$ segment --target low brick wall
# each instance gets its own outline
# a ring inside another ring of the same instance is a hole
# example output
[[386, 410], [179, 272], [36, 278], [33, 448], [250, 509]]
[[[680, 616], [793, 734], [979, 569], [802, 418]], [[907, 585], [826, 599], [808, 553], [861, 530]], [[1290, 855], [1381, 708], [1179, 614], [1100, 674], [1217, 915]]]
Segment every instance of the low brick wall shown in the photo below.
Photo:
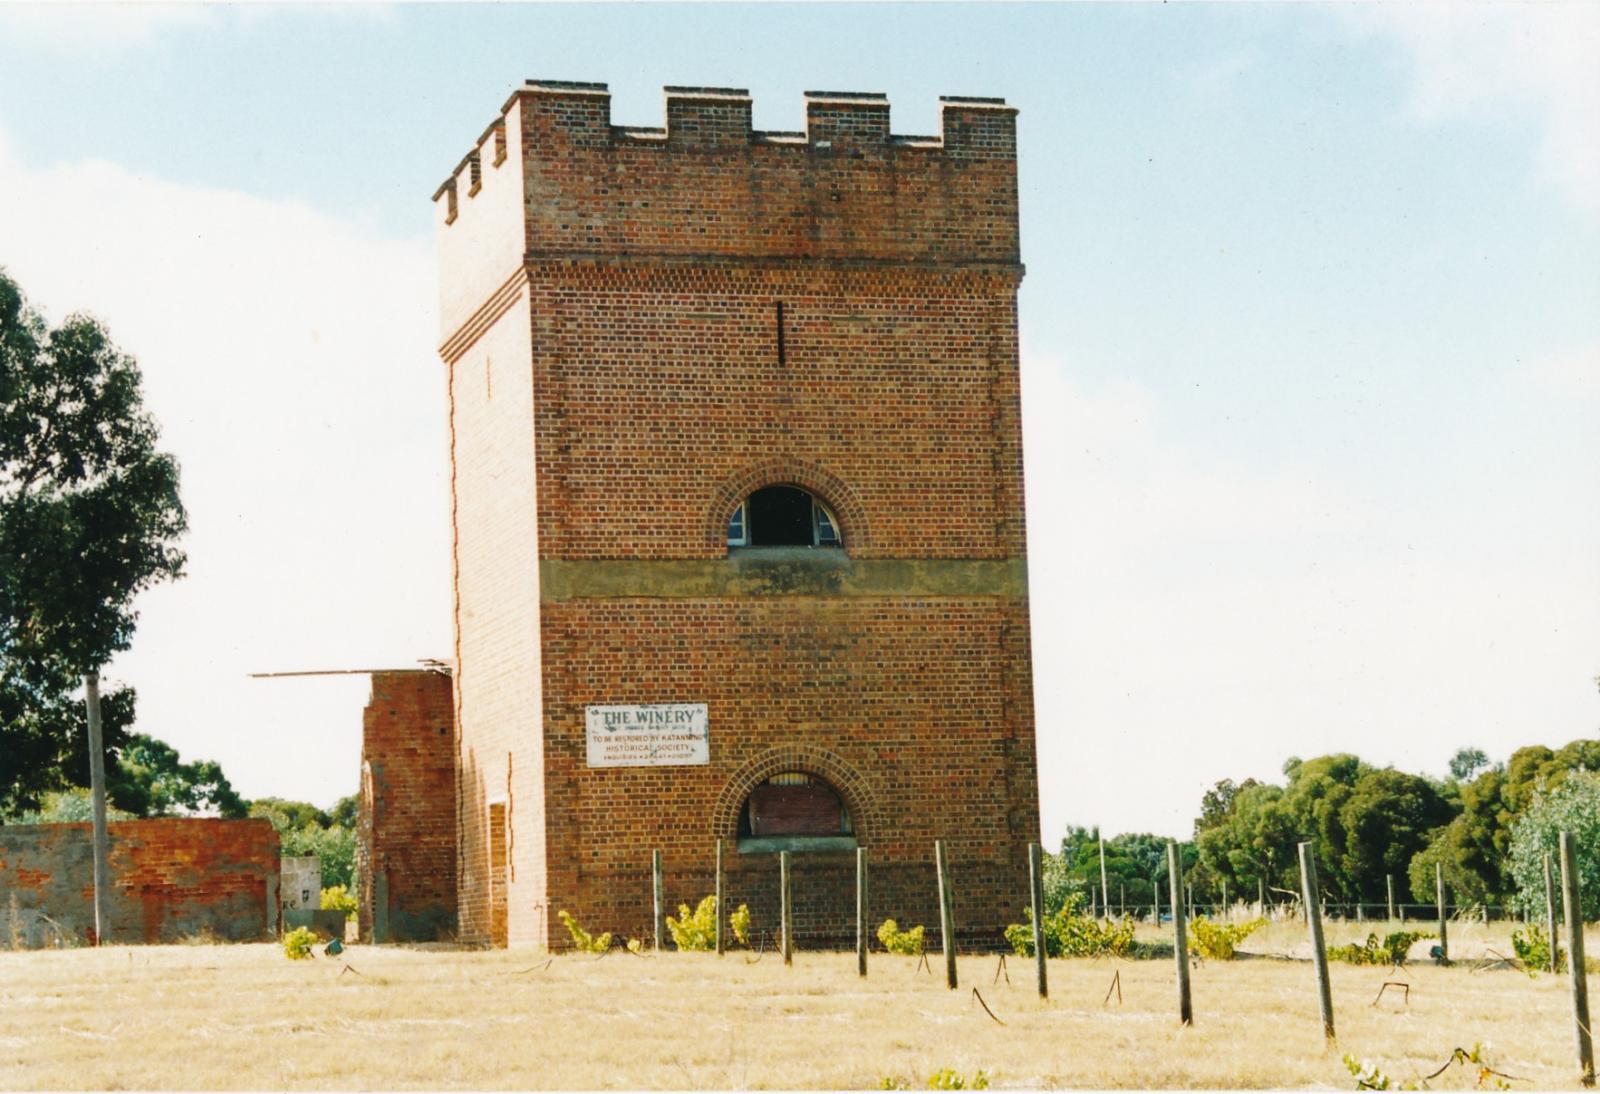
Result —
[[[158, 818], [108, 824], [111, 891], [106, 905], [110, 922], [105, 941], [116, 943], [170, 942], [205, 933], [230, 941], [255, 941], [272, 936], [275, 926], [279, 878], [279, 838], [266, 819]], [[0, 945], [33, 946], [89, 942], [94, 934], [92, 829], [89, 823], [0, 826]]]

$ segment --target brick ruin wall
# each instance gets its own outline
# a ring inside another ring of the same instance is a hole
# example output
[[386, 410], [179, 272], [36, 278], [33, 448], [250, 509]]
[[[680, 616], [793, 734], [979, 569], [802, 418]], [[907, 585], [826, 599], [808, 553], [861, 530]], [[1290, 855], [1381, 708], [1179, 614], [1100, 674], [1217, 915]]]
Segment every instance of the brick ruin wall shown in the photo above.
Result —
[[[810, 770], [840, 787], [874, 862], [874, 915], [936, 925], [931, 841], [946, 839], [956, 882], [956, 922], [971, 939], [995, 940], [1026, 899], [1026, 843], [1039, 837], [1027, 610], [1015, 300], [1019, 281], [1014, 110], [992, 101], [946, 100], [941, 137], [893, 137], [881, 96], [812, 94], [804, 133], [754, 133], [742, 93], [669, 88], [665, 130], [611, 126], [607, 95], [593, 87], [545, 85], [521, 89], [436, 197], [452, 431], [461, 759], [461, 935], [491, 939], [496, 901], [509, 904], [508, 941], [562, 944], [561, 908], [595, 929], [635, 930], [649, 919], [649, 852], [664, 851], [672, 908], [709, 893], [714, 839], [728, 839], [729, 898], [774, 924], [777, 856], [733, 853], [737, 809], [754, 781], [783, 769]], [[584, 762], [583, 709], [588, 703], [707, 702], [712, 757], [708, 766], [589, 769]], [[780, 482], [805, 486], [836, 510], [847, 548], [838, 564], [729, 557], [727, 515], [749, 489]], [[853, 857], [847, 854], [795, 855], [796, 930], [802, 940], [840, 940], [853, 931]], [[490, 862], [488, 819], [497, 803], [509, 829], [506, 865]]]
[[433, 941], [453, 937], [456, 925], [456, 774], [452, 683], [449, 674], [422, 670], [373, 673], [371, 694], [363, 716], [362, 781], [357, 826], [358, 920], [365, 941]]
[[[105, 941], [113, 943], [159, 943], [209, 936], [234, 941], [259, 941], [276, 932], [279, 874], [279, 838], [267, 819], [158, 818], [110, 823], [108, 866], [112, 884], [107, 905], [110, 927]], [[0, 923], [6, 926], [0, 944], [32, 946], [91, 942], [94, 930], [92, 825], [86, 823], [0, 826]]]

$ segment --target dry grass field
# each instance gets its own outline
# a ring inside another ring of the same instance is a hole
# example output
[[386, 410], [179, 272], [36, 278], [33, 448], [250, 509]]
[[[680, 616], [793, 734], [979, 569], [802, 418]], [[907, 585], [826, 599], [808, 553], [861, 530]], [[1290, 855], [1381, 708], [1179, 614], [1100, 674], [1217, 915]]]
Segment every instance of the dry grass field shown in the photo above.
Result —
[[[1488, 1060], [1520, 1089], [1577, 1088], [1566, 979], [1418, 964], [1400, 971], [1411, 997], [1370, 1004], [1390, 970], [1335, 965], [1333, 985], [1339, 1043], [1332, 1051], [1323, 1045], [1310, 962], [1262, 956], [1202, 964], [1193, 971], [1194, 1027], [1178, 1027], [1171, 961], [1052, 960], [1050, 1001], [1037, 999], [1029, 961], [1009, 959], [1010, 982], [995, 983], [996, 956], [963, 957], [957, 993], [906, 958], [873, 954], [869, 979], [856, 978], [853, 954], [799, 953], [791, 969], [769, 955], [754, 964], [741, 953], [537, 957], [531, 953], [352, 947], [340, 958], [290, 962], [276, 945], [191, 946], [0, 953], [0, 1089], [875, 1088], [886, 1078], [924, 1089], [932, 1073], [948, 1067], [969, 1080], [981, 1068], [994, 1088], [1356, 1087], [1339, 1058], [1345, 1051], [1375, 1062], [1398, 1083], [1437, 1069], [1456, 1046], [1488, 1045]], [[1457, 955], [1505, 946], [1503, 931], [1465, 926], [1451, 932]], [[1274, 924], [1251, 949], [1293, 949], [1301, 936], [1296, 923]], [[1436, 1089], [1474, 1088], [1478, 1075], [1457, 1065], [1429, 1085]], [[1332, 925], [1331, 944], [1380, 925]], [[1120, 974], [1122, 1001], [1103, 1002], [1115, 974]], [[971, 994], [975, 986], [1004, 1025], [991, 1019]]]

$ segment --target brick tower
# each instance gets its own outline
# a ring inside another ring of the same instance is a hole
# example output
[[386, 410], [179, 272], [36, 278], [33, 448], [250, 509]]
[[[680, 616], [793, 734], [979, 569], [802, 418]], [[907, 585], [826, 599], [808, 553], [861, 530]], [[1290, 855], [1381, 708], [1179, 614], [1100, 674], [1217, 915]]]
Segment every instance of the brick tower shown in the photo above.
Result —
[[563, 947], [562, 909], [591, 929], [643, 935], [651, 922], [650, 853], [663, 852], [669, 908], [711, 893], [715, 840], [724, 840], [728, 907], [749, 903], [757, 930], [775, 927], [779, 849], [792, 850], [797, 939], [825, 945], [853, 934], [854, 847], [870, 848], [873, 916], [938, 927], [931, 845], [947, 841], [959, 937], [970, 944], [994, 942], [1026, 901], [1026, 846], [1039, 835], [1027, 600], [1016, 312], [1019, 264], [1014, 109], [997, 99], [943, 98], [940, 137], [892, 136], [888, 101], [876, 94], [808, 92], [805, 132], [754, 132], [744, 90], [667, 87], [664, 129], [614, 126], [605, 84], [532, 81], [519, 88], [435, 196], [453, 475], [459, 927], [463, 939]]

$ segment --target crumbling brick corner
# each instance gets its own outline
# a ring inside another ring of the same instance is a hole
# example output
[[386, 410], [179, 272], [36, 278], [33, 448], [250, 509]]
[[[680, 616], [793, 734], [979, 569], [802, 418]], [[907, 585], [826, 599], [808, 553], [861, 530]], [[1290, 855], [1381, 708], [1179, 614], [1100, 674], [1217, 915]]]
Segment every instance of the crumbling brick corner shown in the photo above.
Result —
[[451, 938], [456, 931], [456, 755], [452, 679], [448, 673], [431, 669], [373, 672], [371, 695], [364, 714], [357, 852], [359, 920], [363, 941], [433, 941]]

